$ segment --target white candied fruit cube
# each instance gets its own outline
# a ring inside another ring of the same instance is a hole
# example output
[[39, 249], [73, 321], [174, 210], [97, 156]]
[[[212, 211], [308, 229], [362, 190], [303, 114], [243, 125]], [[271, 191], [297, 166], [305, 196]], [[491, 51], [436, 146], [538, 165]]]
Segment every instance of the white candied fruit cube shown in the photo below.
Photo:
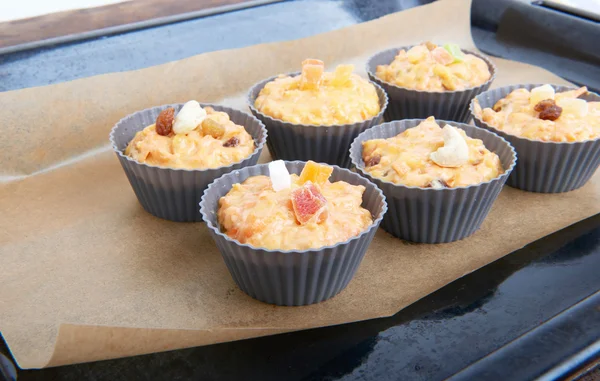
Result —
[[174, 119], [173, 126], [173, 132], [176, 134], [185, 134], [190, 132], [194, 130], [205, 118], [207, 114], [197, 101], [191, 100], [184, 104], [182, 108], [177, 114]]
[[561, 98], [557, 101], [557, 105], [563, 109], [562, 113], [574, 115], [579, 117], [583, 117], [587, 115], [588, 111], [588, 104], [585, 100], [581, 99], [567, 98]]
[[550, 85], [546, 84], [547, 85], [540, 86], [532, 89], [530, 93], [530, 104], [534, 106], [538, 104], [541, 101], [548, 99], [554, 100], [555, 92], [554, 88]]
[[269, 163], [269, 174], [271, 181], [273, 189], [277, 192], [291, 187], [291, 180], [290, 175], [286, 167], [284, 162], [281, 160], [277, 160]]

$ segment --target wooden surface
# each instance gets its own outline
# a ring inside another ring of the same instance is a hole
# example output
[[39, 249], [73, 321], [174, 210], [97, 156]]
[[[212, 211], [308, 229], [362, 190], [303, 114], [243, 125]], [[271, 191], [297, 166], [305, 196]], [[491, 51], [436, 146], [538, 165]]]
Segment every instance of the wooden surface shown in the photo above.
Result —
[[564, 381], [600, 381], [600, 358], [598, 360], [589, 365], [585, 366], [580, 372], [576, 372], [576, 374]]
[[175, 1], [163, 0], [134, 0], [93, 8], [59, 12], [36, 17], [0, 23], [0, 48], [31, 42], [75, 34], [111, 27], [134, 23], [153, 19], [223, 6], [246, 3], [250, 0], [179, 0]]

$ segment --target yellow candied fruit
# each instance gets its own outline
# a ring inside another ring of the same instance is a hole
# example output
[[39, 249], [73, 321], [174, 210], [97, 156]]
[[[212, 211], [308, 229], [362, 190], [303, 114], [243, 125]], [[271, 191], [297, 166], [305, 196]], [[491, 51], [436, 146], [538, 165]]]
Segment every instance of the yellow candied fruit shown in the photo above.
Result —
[[418, 45], [413, 47], [407, 51], [408, 61], [413, 64], [415, 64], [426, 59], [427, 55], [429, 54], [429, 50], [426, 46]]
[[449, 69], [445, 66], [440, 64], [436, 64], [433, 68], [433, 72], [438, 76], [439, 76], [441, 80], [444, 87], [448, 90], [454, 90], [457, 88], [456, 87]]
[[334, 77], [332, 83], [335, 86], [339, 87], [343, 86], [347, 84], [354, 69], [354, 65], [349, 64], [347, 65], [338, 65], [334, 72]]
[[308, 90], [311, 89], [317, 89], [321, 81], [324, 71], [324, 65], [323, 61], [316, 59], [307, 59], [302, 62], [301, 82], [300, 85], [302, 89]]
[[333, 171], [333, 167], [322, 165], [312, 161], [308, 161], [302, 171], [299, 179], [299, 183], [303, 184], [308, 181], [310, 181], [315, 184], [322, 185], [328, 180]]
[[386, 140], [380, 139], [374, 139], [372, 140], [368, 140], [362, 143], [363, 149], [363, 155], [366, 156], [371, 156], [376, 149], [378, 148], [379, 144], [381, 144]]
[[400, 160], [396, 160], [396, 161], [391, 164], [393, 165], [391, 165], [393, 169], [399, 176], [403, 176], [407, 174], [411, 169], [406, 163]]
[[201, 126], [202, 128], [202, 132], [205, 136], [209, 135], [216, 139], [220, 139], [224, 135], [225, 131], [225, 127], [218, 122], [210, 118], [205, 118], [202, 122]]

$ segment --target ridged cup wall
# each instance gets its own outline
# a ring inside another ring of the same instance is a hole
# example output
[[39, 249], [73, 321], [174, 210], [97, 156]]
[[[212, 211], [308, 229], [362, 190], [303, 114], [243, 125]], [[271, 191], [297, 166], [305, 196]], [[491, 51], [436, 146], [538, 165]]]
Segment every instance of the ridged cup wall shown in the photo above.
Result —
[[173, 107], [177, 113], [184, 104], [173, 104], [160, 106], [136, 112], [121, 119], [111, 130], [110, 139], [113, 148], [140, 203], [145, 210], [156, 217], [178, 222], [193, 222], [202, 220], [197, 206], [206, 187], [215, 179], [226, 173], [251, 165], [256, 164], [264, 146], [267, 136], [267, 132], [262, 122], [250, 115], [228, 107], [210, 104], [201, 104], [202, 107], [211, 107], [217, 111], [226, 112], [234, 123], [243, 126], [255, 141], [255, 149], [251, 155], [236, 163], [212, 169], [185, 169], [161, 167], [137, 162], [132, 158], [124, 154], [125, 149], [137, 132], [154, 123], [160, 112], [169, 107]]
[[[220, 198], [226, 195], [235, 183], [240, 183], [252, 176], [269, 175], [268, 165], [264, 164], [236, 170], [219, 178], [207, 188], [200, 204], [200, 211], [233, 278], [240, 289], [252, 297], [264, 302], [278, 305], [293, 306], [305, 305], [317, 303], [333, 297], [346, 287], [354, 275], [360, 264], [387, 209], [387, 205], [383, 194], [373, 183], [351, 171], [335, 166], [330, 181], [345, 181], [351, 184], [365, 186], [362, 206], [371, 212], [374, 222], [359, 235], [348, 240], [331, 246], [299, 251], [268, 250], [241, 243], [229, 237], [221, 231], [217, 216]], [[285, 162], [289, 172], [299, 174], [306, 162]]]
[[[507, 185], [527, 191], [546, 193], [557, 193], [570, 191], [582, 187], [592, 176], [600, 165], [600, 138], [579, 142], [550, 142], [538, 141], [509, 134], [493, 127], [476, 116], [474, 109], [475, 100], [473, 100], [470, 109], [476, 125], [493, 132], [510, 142], [514, 147], [519, 157], [516, 167], [507, 180]], [[509, 86], [490, 90], [479, 95], [476, 98], [482, 108], [492, 108], [496, 102], [505, 97], [516, 89], [523, 88], [530, 90], [543, 84], [526, 84]], [[600, 102], [600, 95], [591, 92], [580, 97], [588, 101]], [[573, 90], [573, 87], [553, 85], [556, 92]]]
[[371, 176], [366, 170], [362, 155], [362, 142], [373, 139], [386, 139], [397, 135], [408, 129], [421, 124], [422, 118], [385, 123], [365, 131], [356, 138], [351, 147], [350, 154], [353, 164], [361, 174], [376, 184], [385, 194], [389, 209], [382, 222], [382, 228], [394, 236], [405, 240], [422, 243], [446, 243], [466, 238], [478, 230], [486, 217], [516, 162], [516, 153], [507, 141], [490, 132], [467, 124], [437, 120], [441, 127], [447, 124], [464, 130], [468, 136], [482, 140], [486, 148], [498, 155], [505, 171], [502, 175], [490, 181], [465, 187], [437, 189], [408, 186], [397, 184]]

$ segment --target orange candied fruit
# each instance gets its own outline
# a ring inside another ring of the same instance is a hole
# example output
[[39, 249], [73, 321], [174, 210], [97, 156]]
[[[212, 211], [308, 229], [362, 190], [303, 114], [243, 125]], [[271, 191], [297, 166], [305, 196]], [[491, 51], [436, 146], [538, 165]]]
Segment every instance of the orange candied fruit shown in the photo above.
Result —
[[316, 89], [319, 87], [324, 71], [324, 65], [323, 61], [316, 59], [307, 59], [302, 62], [302, 68], [300, 84], [301, 89], [308, 90], [312, 89]]
[[312, 161], [308, 161], [302, 171], [299, 178], [299, 183], [304, 184], [309, 181], [314, 184], [323, 185], [328, 180], [331, 175], [333, 171], [333, 167], [322, 165]]
[[321, 223], [327, 218], [327, 201], [320, 191], [312, 182], [308, 181], [302, 186], [296, 189], [291, 192], [291, 198], [293, 210], [297, 220], [302, 226], [312, 220]]

